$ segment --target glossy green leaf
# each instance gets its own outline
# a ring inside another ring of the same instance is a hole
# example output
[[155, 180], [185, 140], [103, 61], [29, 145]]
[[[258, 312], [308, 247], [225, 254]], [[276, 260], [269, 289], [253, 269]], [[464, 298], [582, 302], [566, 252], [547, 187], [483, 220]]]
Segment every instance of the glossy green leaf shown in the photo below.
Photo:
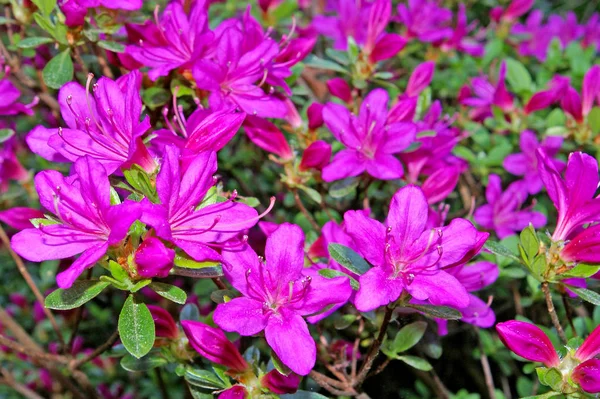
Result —
[[583, 300], [598, 306], [600, 305], [600, 294], [599, 294], [594, 291], [585, 288], [581, 288], [572, 286], [568, 286], [569, 290], [573, 291], [576, 294]]
[[484, 249], [489, 250], [493, 254], [506, 257], [512, 260], [520, 263], [520, 259], [514, 255], [514, 253], [504, 246], [494, 241], [488, 240], [484, 245]]
[[147, 371], [159, 367], [168, 363], [166, 359], [162, 357], [154, 355], [146, 356], [141, 359], [137, 359], [130, 355], [126, 355], [120, 360], [120, 365], [126, 370], [132, 372], [136, 372]]
[[347, 72], [344, 67], [332, 61], [322, 59], [312, 54], [310, 54], [305, 58], [304, 63], [307, 66], [318, 69], [330, 70], [335, 71], [346, 74]]
[[457, 320], [463, 317], [462, 316], [461, 312], [455, 309], [445, 306], [421, 305], [412, 304], [408, 304], [404, 306], [406, 306], [417, 310], [432, 318], [439, 318], [449, 320]]
[[355, 178], [349, 178], [337, 181], [332, 184], [329, 189], [329, 195], [333, 198], [337, 199], [342, 198], [354, 192], [359, 183], [359, 179]]
[[411, 356], [405, 355], [407, 356], [398, 356], [397, 359], [402, 361], [414, 368], [424, 371], [429, 371], [433, 368], [431, 364], [426, 360], [415, 356]]
[[343, 272], [337, 270], [329, 269], [321, 269], [317, 272], [322, 276], [329, 279], [339, 277], [346, 277], [349, 279], [352, 289], [357, 290], [361, 287], [358, 281], [347, 274]]
[[41, 45], [54, 42], [54, 39], [46, 37], [29, 37], [20, 41], [17, 45], [17, 47], [24, 49], [33, 48], [35, 48]]
[[98, 46], [110, 51], [118, 53], [124, 53], [125, 51], [125, 47], [123, 44], [112, 41], [101, 41], [97, 42]]
[[187, 297], [186, 293], [180, 288], [174, 285], [157, 282], [152, 282], [149, 286], [151, 289], [161, 296], [174, 302], [180, 304], [185, 304]]
[[118, 323], [118, 329], [121, 341], [128, 352], [133, 356], [138, 359], [144, 356], [152, 349], [155, 338], [155, 325], [151, 314], [146, 304], [140, 301], [133, 295], [129, 295], [120, 313]]
[[85, 281], [77, 281], [68, 289], [57, 289], [47, 296], [45, 300], [45, 306], [48, 308], [58, 310], [67, 310], [76, 308], [86, 303], [101, 293], [104, 289], [110, 285], [108, 282], [106, 282], [95, 280], [89, 280]]
[[197, 387], [203, 388], [211, 390], [218, 390], [227, 388], [229, 385], [225, 384], [216, 374], [207, 370], [200, 369], [188, 367], [185, 372], [185, 379], [188, 383]]
[[47, 63], [42, 72], [43, 79], [47, 86], [56, 89], [60, 89], [65, 84], [72, 80], [74, 71], [73, 64], [70, 53], [70, 49], [66, 49], [58, 54]]
[[331, 257], [335, 260], [342, 266], [348, 270], [356, 274], [361, 275], [367, 272], [370, 268], [369, 264], [363, 259], [360, 255], [350, 248], [336, 243], [330, 243], [328, 246], [328, 251]]
[[419, 342], [423, 336], [425, 332], [427, 327], [427, 323], [423, 321], [419, 321], [412, 323], [405, 326], [397, 333], [392, 344], [392, 348], [396, 353], [400, 353], [405, 351], [411, 348]]
[[526, 257], [524, 260], [529, 263], [537, 255], [539, 251], [540, 243], [536, 234], [535, 230], [531, 224], [520, 233], [520, 243]]

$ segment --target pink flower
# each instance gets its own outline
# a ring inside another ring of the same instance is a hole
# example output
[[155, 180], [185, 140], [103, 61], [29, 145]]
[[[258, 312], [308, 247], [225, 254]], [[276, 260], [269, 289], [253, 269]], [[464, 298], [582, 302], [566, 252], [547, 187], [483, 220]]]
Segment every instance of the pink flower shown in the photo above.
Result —
[[514, 320], [496, 324], [496, 329], [503, 344], [516, 354], [528, 360], [536, 362], [542, 362], [548, 367], [554, 367], [559, 365], [560, 360], [550, 340], [542, 330], [533, 324]]
[[147, 237], [140, 245], [137, 249], [134, 255], [134, 259], [139, 276], [146, 278], [160, 277], [161, 278], [167, 277], [172, 267], [175, 256], [175, 250], [168, 248], [158, 239], [154, 237]]

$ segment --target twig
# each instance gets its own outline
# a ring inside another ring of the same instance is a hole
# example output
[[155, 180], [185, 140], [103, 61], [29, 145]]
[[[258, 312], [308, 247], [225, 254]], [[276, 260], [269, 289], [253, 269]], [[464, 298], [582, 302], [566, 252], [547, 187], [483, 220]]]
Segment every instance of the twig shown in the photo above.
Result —
[[572, 329], [573, 336], [578, 336], [576, 329], [573, 322], [573, 314], [572, 309], [568, 301], [568, 298], [566, 292], [561, 293], [563, 305], [565, 308], [567, 319]]
[[352, 396], [357, 395], [353, 388], [349, 391], [345, 391], [346, 387], [339, 381], [334, 380], [314, 370], [312, 370], [309, 375], [318, 384], [325, 389], [331, 393], [335, 395], [342, 396]]
[[552, 298], [550, 291], [548, 282], [542, 282], [541, 287], [544, 293], [546, 301], [547, 307], [549, 313], [553, 324], [556, 329], [561, 340], [565, 343], [567, 343], [566, 336], [558, 319], [554, 306]]
[[19, 342], [27, 348], [37, 352], [42, 352], [42, 349], [29, 335], [5, 310], [1, 305], [0, 307], [0, 325], [8, 329], [17, 340]]
[[394, 309], [393, 307], [387, 307], [385, 313], [384, 318], [380, 327], [379, 333], [374, 341], [371, 346], [363, 364], [362, 365], [355, 381], [354, 382], [354, 387], [359, 387], [363, 382], [367, 376], [373, 364], [373, 363], [379, 352], [380, 347], [386, 334], [387, 328], [391, 319]]
[[495, 392], [495, 388], [490, 366], [488, 358], [484, 350], [483, 344], [481, 340], [478, 328], [474, 326], [473, 328], [477, 337], [479, 347], [480, 351], [480, 360], [485, 379], [486, 386], [488, 390], [488, 394], [490, 399], [495, 399], [496, 397]]
[[99, 64], [102, 70], [103, 75], [111, 79], [115, 78], [105, 58], [103, 53], [103, 49], [97, 46], [95, 46], [95, 53], [97, 57], [98, 61]]
[[4, 384], [10, 387], [27, 399], [43, 399], [43, 397], [39, 395], [35, 392], [24, 385], [18, 383], [12, 375], [8, 370], [4, 368], [0, 368], [0, 371], [4, 378], [0, 379], [0, 383]]
[[85, 357], [78, 360], [73, 360], [70, 366], [70, 370], [75, 370], [80, 367], [84, 364], [94, 359], [112, 347], [117, 340], [120, 334], [117, 329], [109, 338], [106, 342], [94, 350], [92, 353]]
[[36, 360], [45, 360], [55, 362], [67, 363], [68, 359], [64, 356], [48, 353], [43, 352], [35, 351], [20, 344], [0, 334], [0, 344], [7, 347], [16, 352], [24, 354]]
[[313, 217], [308, 211], [303, 204], [298, 191], [296, 188], [293, 188], [292, 191], [296, 204], [302, 213], [306, 218], [314, 229], [318, 232], [320, 232], [321, 228]]
[[49, 320], [63, 349], [65, 346], [64, 338], [56, 320], [50, 309], [46, 308], [44, 302], [44, 298], [32, 278], [19, 255], [14, 252], [10, 245], [10, 241], [1, 225], [0, 228], [0, 239], [3, 243], [13, 259], [19, 271], [34, 294], [34, 295], [41, 306], [46, 316]]
[[82, 69], [82, 70], [86, 76], [90, 73], [89, 69], [86, 65], [81, 57], [81, 52], [78, 46], [74, 45], [72, 48], [73, 52], [73, 57], [77, 63]]

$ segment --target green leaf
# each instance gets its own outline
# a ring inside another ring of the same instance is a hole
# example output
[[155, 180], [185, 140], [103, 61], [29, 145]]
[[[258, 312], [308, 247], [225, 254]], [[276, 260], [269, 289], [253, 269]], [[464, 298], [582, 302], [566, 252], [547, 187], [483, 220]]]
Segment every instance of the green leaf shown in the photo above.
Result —
[[328, 246], [328, 251], [331, 257], [346, 269], [356, 274], [361, 275], [370, 270], [370, 266], [360, 255], [350, 248], [336, 243], [330, 243]]
[[219, 267], [221, 264], [217, 261], [208, 261], [200, 262], [184, 257], [180, 255], [176, 255], [174, 262], [175, 266], [183, 268], [195, 269], [212, 268]]
[[520, 263], [520, 259], [516, 256], [509, 249], [502, 245], [496, 242], [488, 240], [484, 245], [484, 249], [488, 250], [492, 253], [496, 255], [503, 256]]
[[600, 306], [600, 294], [599, 294], [594, 291], [584, 288], [582, 288], [571, 286], [569, 284], [568, 288], [579, 296], [581, 299], [598, 306], [599, 304]]
[[463, 317], [462, 316], [461, 312], [455, 309], [445, 306], [422, 305], [410, 304], [406, 304], [405, 306], [415, 309], [421, 312], [430, 317], [435, 318], [439, 318], [449, 320], [457, 320]]
[[17, 45], [18, 48], [28, 49], [29, 48], [35, 48], [41, 45], [54, 42], [54, 39], [46, 37], [29, 37], [20, 41]]
[[133, 356], [138, 359], [144, 356], [152, 349], [155, 338], [155, 325], [151, 314], [146, 304], [137, 300], [134, 295], [129, 295], [121, 311], [118, 321], [118, 329], [121, 341], [128, 352]]
[[186, 293], [180, 288], [176, 286], [168, 284], [157, 282], [152, 282], [149, 286], [151, 289], [161, 296], [174, 302], [180, 304], [185, 304], [187, 297]]
[[405, 351], [411, 348], [419, 342], [423, 336], [425, 332], [427, 327], [427, 323], [423, 321], [418, 321], [413, 323], [412, 323], [405, 326], [399, 331], [395, 337], [393, 342], [392, 347], [396, 353], [400, 353]]
[[342, 315], [334, 320], [334, 328], [338, 330], [342, 330], [350, 326], [357, 318], [357, 316], [353, 314], [345, 314], [347, 315]]
[[56, 89], [60, 89], [63, 85], [72, 80], [74, 71], [73, 63], [70, 54], [70, 49], [66, 49], [52, 58], [44, 68], [42, 72], [43, 79], [47, 86]]
[[5, 129], [0, 129], [0, 143], [3, 143], [8, 140], [13, 136], [15, 135], [15, 131], [9, 128], [3, 128]]
[[143, 288], [149, 285], [152, 281], [151, 279], [144, 279], [139, 281], [138, 281], [130, 287], [129, 286], [129, 291], [133, 293], [137, 292]]
[[125, 269], [118, 263], [111, 260], [109, 262], [109, 270], [111, 274], [116, 280], [121, 282], [128, 281], [129, 279], [129, 275]]
[[210, 278], [223, 277], [223, 272], [222, 267], [223, 266], [219, 265], [215, 267], [205, 267], [196, 269], [188, 268], [184, 268], [176, 266], [172, 269], [171, 274], [188, 277], [195, 278]]
[[130, 169], [123, 171], [125, 178], [130, 185], [137, 190], [147, 197], [150, 201], [154, 203], [158, 203], [158, 196], [155, 188], [151, 182], [150, 177], [146, 171], [138, 165], [134, 164]]
[[197, 305], [196, 305], [192, 303], [187, 303], [182, 309], [179, 316], [179, 320], [181, 321], [186, 320], [199, 321], [200, 319], [200, 313]]
[[525, 66], [520, 62], [512, 58], [506, 58], [507, 71], [506, 78], [508, 83], [515, 92], [520, 93], [530, 91], [532, 87], [532, 80], [531, 76]]
[[426, 360], [415, 356], [410, 356], [406, 355], [408, 356], [401, 356], [397, 357], [397, 359], [402, 361], [414, 368], [424, 371], [430, 371], [432, 368], [431, 364]]
[[545, 369], [540, 367], [536, 369], [537, 374], [539, 379], [541, 383], [550, 387], [555, 390], [559, 391], [563, 381], [562, 373], [558, 369], [554, 368]]
[[110, 189], [110, 201], [111, 205], [117, 205], [121, 204], [121, 200], [119, 195], [115, 189], [115, 188], [111, 186]]
[[236, 202], [239, 202], [251, 207], [254, 208], [258, 207], [260, 205], [260, 201], [257, 198], [253, 197], [238, 197], [238, 201]]
[[45, 300], [45, 307], [56, 310], [67, 310], [76, 308], [86, 303], [101, 293], [104, 289], [110, 285], [108, 282], [93, 280], [89, 280], [85, 281], [77, 281], [68, 289], [57, 289], [47, 296]]
[[597, 134], [600, 133], [600, 107], [596, 106], [590, 110], [590, 111], [587, 117], [588, 124], [593, 134]]
[[305, 185], [298, 185], [298, 188], [305, 192], [312, 201], [318, 204], [320, 204], [322, 200], [321, 194], [316, 190], [312, 188], [304, 186]]
[[322, 276], [329, 279], [337, 277], [345, 277], [349, 278], [352, 289], [357, 290], [361, 287], [358, 281], [347, 274], [343, 272], [337, 270], [329, 269], [321, 269], [317, 272]]
[[215, 373], [205, 370], [188, 367], [185, 372], [185, 378], [188, 383], [195, 386], [211, 390], [220, 390], [228, 387], [229, 385], [225, 384]]
[[345, 68], [338, 64], [332, 61], [322, 59], [312, 54], [310, 54], [305, 58], [304, 63], [307, 66], [318, 69], [330, 70], [335, 71], [346, 74], [348, 73]]
[[280, 21], [285, 19], [291, 17], [298, 7], [297, 1], [293, 0], [286, 0], [278, 6], [272, 11], [271, 15], [275, 21]]
[[537, 236], [534, 228], [530, 222], [528, 227], [523, 230], [520, 234], [520, 242], [526, 256], [525, 261], [530, 262], [537, 255], [539, 251], [540, 243]]
[[44, 15], [48, 15], [52, 12], [55, 7], [57, 3], [57, 0], [32, 0], [32, 1]]
[[276, 353], [272, 350], [271, 351], [271, 359], [275, 368], [281, 374], [287, 376], [291, 374], [292, 373], [291, 369], [282, 362]]
[[46, 226], [60, 224], [62, 223], [58, 221], [53, 219], [47, 218], [32, 218], [34, 219], [30, 219], [30, 221], [35, 228], [39, 228], [39, 226]]
[[118, 53], [124, 53], [125, 51], [125, 47], [123, 44], [112, 41], [101, 41], [97, 42], [98, 46], [110, 51]]
[[523, 397], [522, 399], [548, 399], [553, 397], [563, 395], [559, 392], [555, 392], [551, 391], [544, 394], [543, 394], [532, 396]]
[[600, 271], [600, 265], [590, 265], [581, 263], [575, 266], [575, 267], [560, 275], [561, 278], [574, 277], [586, 278], [590, 277]]
[[532, 274], [538, 281], [543, 281], [542, 276], [544, 273], [546, 269], [547, 265], [546, 261], [546, 257], [544, 254], [540, 254], [534, 258], [532, 262], [528, 265], [528, 267]]
[[165, 358], [155, 355], [151, 356], [147, 356], [141, 359], [138, 359], [128, 354], [121, 359], [120, 363], [123, 368], [128, 371], [132, 372], [136, 372], [147, 371], [166, 364], [169, 362]]
[[145, 90], [142, 95], [143, 102], [152, 110], [164, 106], [171, 99], [171, 95], [168, 91], [161, 87], [154, 86]]
[[334, 182], [330, 187], [329, 192], [330, 196], [335, 199], [342, 198], [350, 194], [355, 190], [359, 183], [359, 178], [348, 178]]

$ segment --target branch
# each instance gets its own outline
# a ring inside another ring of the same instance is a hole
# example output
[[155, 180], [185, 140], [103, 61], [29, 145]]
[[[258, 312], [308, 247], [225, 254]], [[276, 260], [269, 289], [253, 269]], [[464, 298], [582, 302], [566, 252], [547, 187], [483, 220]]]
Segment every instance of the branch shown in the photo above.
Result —
[[19, 255], [15, 253], [11, 247], [9, 238], [1, 225], [0, 228], [0, 239], [3, 243], [13, 259], [19, 271], [34, 294], [38, 302], [41, 306], [46, 316], [49, 320], [63, 349], [65, 346], [64, 338], [56, 320], [50, 309], [46, 308], [45, 305], [44, 298], [32, 278]]
[[553, 324], [556, 329], [561, 340], [565, 343], [567, 343], [566, 336], [562, 327], [558, 319], [554, 306], [548, 282], [543, 282], [541, 286], [543, 292], [545, 296], [547, 307], [549, 313]]
[[371, 347], [361, 368], [354, 383], [354, 387], [359, 387], [363, 383], [369, 372], [373, 364], [373, 363], [379, 352], [380, 347], [386, 334], [387, 328], [391, 319], [394, 309], [393, 307], [386, 307], [386, 312], [382, 323], [378, 335], [372, 344]]
[[321, 228], [313, 217], [308, 211], [302, 202], [298, 190], [295, 188], [293, 188], [292, 191], [296, 204], [300, 210], [301, 212], [307, 219], [311, 225], [317, 232], [321, 232]]
[[39, 395], [34, 391], [16, 381], [14, 377], [8, 370], [4, 368], [0, 368], [0, 372], [5, 378], [0, 379], [0, 383], [4, 384], [10, 387], [27, 399], [43, 399], [43, 397]]
[[479, 331], [477, 327], [473, 326], [473, 328], [477, 336], [478, 343], [481, 354], [480, 355], [480, 360], [485, 379], [486, 386], [488, 390], [488, 394], [490, 399], [496, 399], [494, 382], [488, 358], [484, 350], [483, 344], [480, 338]]
[[112, 347], [119, 337], [119, 333], [117, 329], [109, 338], [106, 342], [97, 348], [91, 353], [87, 356], [78, 360], [73, 360], [70, 366], [70, 370], [76, 370], [84, 364], [94, 359]]

